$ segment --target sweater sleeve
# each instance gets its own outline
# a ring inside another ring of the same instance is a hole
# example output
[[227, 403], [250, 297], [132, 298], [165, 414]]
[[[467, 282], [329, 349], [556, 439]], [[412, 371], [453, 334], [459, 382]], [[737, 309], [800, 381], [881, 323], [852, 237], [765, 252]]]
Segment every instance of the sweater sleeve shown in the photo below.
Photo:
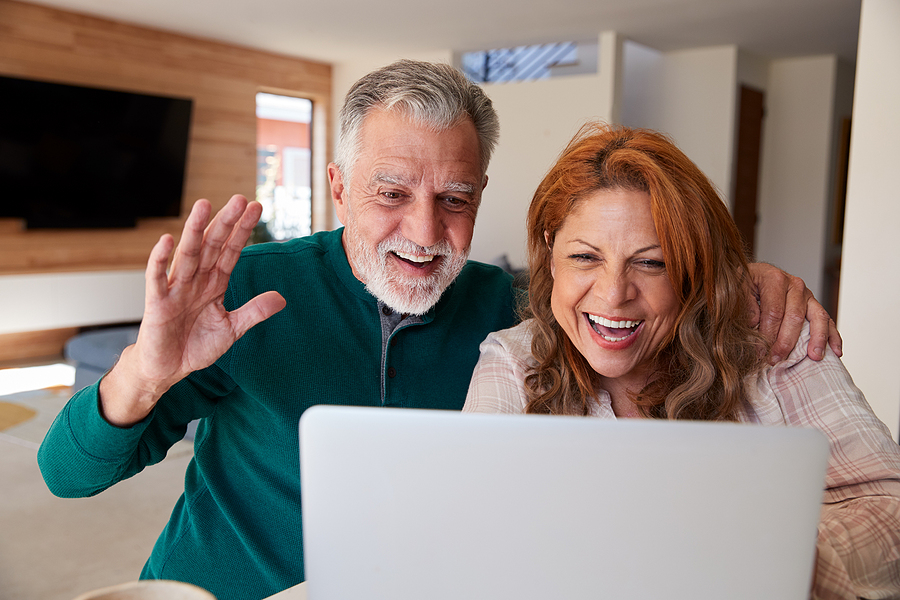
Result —
[[185, 435], [188, 423], [195, 419], [210, 415], [214, 409], [217, 395], [223, 395], [231, 381], [214, 366], [196, 373], [174, 386], [164, 395], [146, 418], [133, 426], [125, 428], [113, 426], [102, 417], [99, 406], [99, 381], [77, 392], [62, 409], [50, 427], [38, 451], [37, 460], [45, 482], [52, 493], [60, 497], [72, 498], [92, 496], [164, 459], [169, 449]]
[[820, 363], [806, 357], [807, 330], [788, 360], [768, 370], [765, 381], [767, 396], [776, 400], [771, 409], [777, 408], [787, 425], [815, 428], [825, 432], [830, 444], [830, 455], [818, 534], [815, 577], [812, 597], [817, 599], [900, 598], [900, 447], [890, 436], [888, 429], [876, 416], [838, 357], [829, 352]]
[[43, 477], [51, 492], [57, 496], [70, 498], [92, 496], [141, 470], [144, 465], [160, 461], [165, 455], [165, 450], [146, 446], [142, 450], [138, 450], [141, 438], [152, 419], [152, 414], [142, 421], [129, 428], [118, 428], [105, 421], [99, 411], [99, 382], [80, 390], [64, 407], [54, 420], [39, 449], [37, 458]]

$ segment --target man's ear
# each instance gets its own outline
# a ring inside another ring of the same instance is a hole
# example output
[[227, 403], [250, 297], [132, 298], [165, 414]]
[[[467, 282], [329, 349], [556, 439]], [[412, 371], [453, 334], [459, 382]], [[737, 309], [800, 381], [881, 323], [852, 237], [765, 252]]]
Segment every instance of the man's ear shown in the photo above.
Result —
[[346, 215], [347, 216], [347, 196], [348, 189], [345, 187], [342, 174], [338, 166], [334, 163], [329, 163], [327, 169], [332, 201], [334, 205], [336, 214], [341, 223], [347, 225]]

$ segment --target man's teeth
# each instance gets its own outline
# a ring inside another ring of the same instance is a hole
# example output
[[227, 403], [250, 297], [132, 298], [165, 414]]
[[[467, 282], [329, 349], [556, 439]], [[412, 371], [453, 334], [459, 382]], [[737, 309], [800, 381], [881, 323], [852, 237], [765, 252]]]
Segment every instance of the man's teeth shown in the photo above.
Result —
[[619, 329], [629, 329], [635, 327], [644, 321], [641, 320], [635, 321], [628, 320], [624, 321], [612, 321], [592, 314], [588, 314], [588, 318], [593, 322], [608, 328]]
[[421, 255], [409, 254], [399, 251], [393, 251], [399, 257], [412, 262], [420, 263], [424, 263], [429, 262], [433, 260], [435, 256], [434, 254], [425, 255]]

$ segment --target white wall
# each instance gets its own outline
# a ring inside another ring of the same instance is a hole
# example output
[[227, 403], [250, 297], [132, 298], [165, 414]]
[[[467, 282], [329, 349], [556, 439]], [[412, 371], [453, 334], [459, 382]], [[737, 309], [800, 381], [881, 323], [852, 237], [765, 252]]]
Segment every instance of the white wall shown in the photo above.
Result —
[[739, 85], [745, 85], [761, 91], [766, 91], [768, 84], [770, 60], [743, 50], [738, 50], [738, 57], [737, 80]]
[[620, 45], [616, 33], [600, 33], [598, 48], [598, 74], [554, 78], [546, 80], [484, 85], [500, 118], [500, 140], [488, 170], [489, 181], [476, 222], [471, 258], [489, 263], [505, 255], [514, 268], [526, 267], [525, 242], [525, 223], [528, 207], [538, 184], [581, 125], [590, 120], [615, 121], [618, 113], [616, 94], [620, 70]]
[[613, 121], [616, 109], [614, 96], [617, 63], [615, 39], [603, 35], [599, 47], [599, 70], [598, 74], [555, 78], [545, 80], [486, 85], [485, 90], [491, 98], [500, 119], [500, 140], [488, 170], [489, 180], [476, 223], [471, 258], [491, 263], [504, 254], [514, 268], [526, 267], [525, 244], [525, 222], [528, 207], [538, 184], [582, 124], [591, 120]]
[[733, 45], [662, 53], [629, 41], [625, 44], [623, 63], [623, 97], [622, 122], [628, 126], [654, 129], [668, 134], [685, 154], [693, 160], [718, 188], [722, 197], [726, 201], [731, 193], [734, 149], [734, 131], [737, 81], [738, 51]]
[[823, 297], [823, 267], [825, 259], [825, 232], [830, 224], [828, 220], [832, 181], [835, 96], [837, 72], [837, 60], [835, 56], [774, 60], [770, 67], [764, 126], [756, 249], [757, 259], [774, 264], [802, 278], [817, 297]]
[[[768, 62], [728, 46], [664, 53], [622, 40], [613, 32], [599, 34], [599, 73], [595, 76], [572, 76], [531, 83], [487, 86], [501, 119], [501, 140], [489, 171], [489, 183], [474, 234], [472, 258], [489, 262], [506, 253], [515, 267], [525, 266], [524, 219], [535, 186], [583, 121], [595, 118], [666, 131], [709, 176], [727, 197], [731, 190], [737, 82], [746, 82], [757, 87], [767, 83]], [[91, 278], [96, 274], [78, 274], [86, 289], [78, 291], [88, 299], [79, 326], [105, 322], [120, 291], [133, 284], [100, 285]], [[353, 62], [334, 65], [331, 124], [336, 128], [338, 111], [348, 88], [361, 76], [400, 57], [396, 56], [369, 56]], [[766, 255], [772, 261], [804, 277], [818, 294], [819, 265], [814, 271], [790, 262], [798, 252], [790, 243]], [[815, 231], [819, 239], [803, 246], [821, 248], [824, 209], [804, 210], [803, 230]], [[18, 320], [29, 325], [0, 324], [0, 331], [45, 329], [57, 326], [59, 319]], [[803, 193], [783, 195], [769, 209], [793, 211], [791, 205], [819, 183], [803, 185]], [[786, 91], [787, 105], [793, 102], [788, 122], [805, 118], [811, 107], [804, 97], [796, 103]], [[29, 288], [0, 277], [0, 289], [11, 297], [21, 297]], [[777, 144], [769, 144], [764, 151], [775, 167], [781, 167], [783, 149]], [[452, 52], [442, 51], [407, 57], [452, 63]], [[813, 77], [812, 103], [829, 94], [823, 78]], [[141, 306], [130, 299], [126, 314], [139, 317]], [[802, 154], [812, 147], [812, 138], [801, 132]], [[815, 71], [831, 60], [810, 59]], [[771, 220], [782, 219], [773, 212]]]
[[657, 50], [626, 39], [622, 46], [622, 70], [621, 123], [629, 127], [659, 129], [665, 96], [663, 85], [663, 77], [665, 65], [665, 54]]
[[671, 135], [677, 144], [716, 185], [725, 200], [731, 195], [734, 148], [736, 99], [737, 87], [737, 49], [734, 45], [666, 53], [663, 77], [663, 108], [658, 129]]
[[70, 273], [0, 276], [0, 334], [139, 321], [143, 316], [144, 296], [144, 271], [111, 271], [107, 272]]
[[[339, 126], [339, 113], [347, 93], [352, 85], [360, 78], [368, 73], [402, 58], [452, 64], [453, 54], [448, 50], [414, 55], [374, 55], [360, 56], [357, 60], [335, 63], [332, 68], [332, 103], [330, 120], [333, 133], [332, 140], [336, 145]], [[342, 225], [339, 220], [332, 204], [330, 218], [331, 229], [336, 229]], [[327, 186], [327, 177], [323, 180]], [[330, 191], [328, 196], [330, 200]]]
[[[598, 74], [555, 78], [541, 81], [485, 85], [485, 91], [491, 98], [500, 118], [500, 140], [488, 170], [489, 181], [477, 219], [472, 244], [471, 258], [491, 263], [504, 254], [514, 267], [525, 267], [525, 217], [534, 189], [567, 143], [585, 121], [592, 119], [614, 120], [618, 117], [616, 97], [619, 78], [619, 39], [613, 31], [598, 35], [599, 61]], [[334, 119], [347, 91], [354, 81], [368, 72], [393, 61], [398, 57], [369, 57], [361, 61], [336, 65], [333, 74]], [[415, 59], [452, 63], [452, 55], [448, 52], [406, 57]]]
[[900, 137], [900, 82], [900, 3], [895, 0], [863, 0], [861, 17], [854, 105], [838, 324], [844, 340], [844, 362], [879, 417], [887, 423], [896, 440], [900, 429], [900, 281], [900, 266], [896, 263], [900, 252], [900, 187], [897, 182], [900, 148], [896, 142]]

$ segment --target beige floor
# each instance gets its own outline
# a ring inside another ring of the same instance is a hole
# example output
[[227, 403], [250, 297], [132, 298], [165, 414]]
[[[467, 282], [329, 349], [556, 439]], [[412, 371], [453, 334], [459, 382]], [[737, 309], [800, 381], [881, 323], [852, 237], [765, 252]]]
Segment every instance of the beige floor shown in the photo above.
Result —
[[92, 498], [82, 499], [60, 499], [52, 496], [43, 482], [36, 463], [36, 452], [45, 431], [68, 397], [69, 389], [59, 388], [46, 392], [25, 392], [0, 398], [37, 410], [35, 418], [0, 432], [0, 600], [70, 600], [83, 592], [136, 579], [153, 545], [183, 488], [183, 474], [192, 454], [192, 446], [186, 442], [179, 442], [164, 461]]

